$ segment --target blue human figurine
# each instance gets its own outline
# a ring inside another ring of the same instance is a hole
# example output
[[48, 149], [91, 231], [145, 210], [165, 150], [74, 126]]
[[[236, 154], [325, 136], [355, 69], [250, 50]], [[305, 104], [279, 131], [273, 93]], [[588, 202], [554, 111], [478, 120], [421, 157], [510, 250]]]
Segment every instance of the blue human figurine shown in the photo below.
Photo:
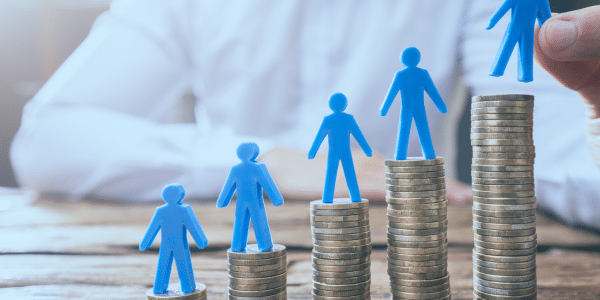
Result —
[[429, 74], [426, 70], [416, 67], [420, 61], [421, 55], [418, 49], [413, 47], [409, 47], [404, 50], [401, 56], [401, 61], [407, 68], [397, 72], [393, 80], [383, 103], [380, 109], [380, 115], [385, 116], [398, 93], [400, 91], [402, 100], [398, 138], [395, 156], [396, 160], [406, 160], [411, 125], [414, 117], [415, 123], [419, 137], [423, 154], [426, 159], [432, 159], [436, 157], [432, 142], [428, 124], [424, 102], [424, 92], [426, 91], [437, 108], [439, 112], [446, 113], [447, 109]]
[[284, 201], [282, 196], [264, 164], [256, 161], [259, 154], [259, 147], [254, 143], [250, 142], [248, 143], [242, 143], [237, 149], [237, 155], [241, 161], [238, 165], [233, 166], [223, 187], [216, 204], [217, 208], [222, 208], [228, 206], [237, 189], [237, 199], [231, 250], [235, 252], [244, 252], [246, 248], [250, 221], [252, 222], [259, 251], [265, 252], [269, 251], [273, 246], [271, 235], [264, 204], [263, 189], [275, 207], [282, 205]]
[[168, 288], [173, 259], [175, 259], [177, 270], [181, 285], [181, 290], [185, 293], [192, 293], [196, 288], [187, 236], [187, 231], [189, 231], [200, 250], [208, 245], [208, 241], [191, 207], [186, 204], [180, 204], [185, 195], [185, 190], [181, 185], [177, 184], [166, 185], [162, 192], [162, 196], [166, 204], [157, 208], [153, 216], [146, 233], [139, 247], [141, 252], [149, 248], [157, 235], [159, 230], [162, 230], [161, 235], [161, 244], [155, 281], [153, 289], [154, 294], [164, 294]]
[[318, 132], [308, 154], [308, 159], [313, 159], [326, 136], [328, 136], [329, 150], [328, 154], [325, 184], [322, 199], [324, 203], [333, 203], [335, 185], [338, 168], [341, 160], [350, 196], [352, 202], [360, 202], [361, 198], [353, 163], [350, 146], [350, 134], [352, 134], [368, 157], [372, 157], [372, 151], [356, 122], [352, 115], [344, 112], [348, 104], [346, 96], [341, 93], [337, 93], [330, 96], [329, 105], [333, 113], [325, 117], [321, 124]]
[[498, 77], [503, 75], [511, 55], [515, 46], [518, 42], [519, 48], [518, 81], [523, 82], [531, 82], [533, 79], [533, 61], [535, 21], [537, 17], [540, 28], [545, 21], [551, 17], [551, 12], [548, 0], [505, 0], [491, 18], [486, 28], [488, 30], [494, 27], [503, 16], [511, 9], [511, 19], [500, 46], [489, 75]]

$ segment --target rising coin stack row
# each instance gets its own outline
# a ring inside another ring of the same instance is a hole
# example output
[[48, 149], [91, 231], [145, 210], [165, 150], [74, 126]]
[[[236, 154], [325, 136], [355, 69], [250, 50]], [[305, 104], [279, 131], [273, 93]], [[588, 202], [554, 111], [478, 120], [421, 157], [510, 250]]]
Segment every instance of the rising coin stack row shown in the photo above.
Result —
[[371, 275], [370, 271], [371, 237], [369, 224], [368, 201], [364, 199], [360, 202], [353, 202], [349, 199], [334, 199], [333, 203], [323, 203], [321, 199], [310, 202], [311, 214], [311, 227], [313, 240], [312, 265], [313, 282], [312, 291], [313, 299], [326, 300], [359, 300], [370, 299], [370, 291]]
[[535, 155], [532, 132], [533, 118], [533, 96], [525, 95], [474, 96], [471, 108], [471, 142], [473, 149], [472, 172], [474, 248], [473, 252], [474, 294], [475, 299], [536, 299], [537, 295], [535, 254], [537, 245], [536, 226], [536, 201], [534, 187], [533, 167]]
[[388, 204], [387, 214], [388, 222], [388, 273], [390, 277], [392, 299], [450, 299], [450, 292], [449, 275], [447, 269], [447, 201], [445, 197], [445, 179], [443, 158], [428, 159], [416, 158], [409, 158], [405, 160], [395, 161], [389, 160], [385, 161], [386, 175], [386, 200]]
[[273, 300], [283, 300], [287, 299], [286, 285], [287, 281], [287, 273], [286, 250], [285, 246], [275, 244], [269, 251], [261, 252], [256, 244], [248, 245], [245, 252], [234, 252], [229, 249], [227, 253], [228, 257], [229, 284], [228, 295], [230, 300], [264, 299]]

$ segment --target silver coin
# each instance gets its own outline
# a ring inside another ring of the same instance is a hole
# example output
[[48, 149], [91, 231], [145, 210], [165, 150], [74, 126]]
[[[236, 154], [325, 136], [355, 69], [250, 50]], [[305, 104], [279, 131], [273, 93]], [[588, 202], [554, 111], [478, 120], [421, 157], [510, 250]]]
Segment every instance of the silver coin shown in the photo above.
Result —
[[313, 281], [312, 286], [313, 289], [317, 289], [325, 291], [347, 291], [354, 290], [367, 289], [369, 288], [371, 283], [370, 279], [363, 282], [361, 282], [353, 284], [343, 284], [345, 285], [332, 284], [322, 283]]
[[356, 246], [340, 247], [336, 247], [322, 246], [314, 245], [313, 247], [314, 251], [316, 251], [322, 253], [345, 253], [366, 252], [370, 252], [372, 248], [372, 244], [368, 244], [366, 245]]
[[536, 266], [536, 261], [534, 260], [525, 262], [513, 263], [502, 263], [483, 261], [478, 259], [474, 257], [473, 259], [473, 263], [478, 265], [484, 267], [495, 269], [523, 269], [530, 268]]
[[518, 263], [531, 261], [536, 259], [536, 254], [521, 256], [503, 256], [487, 255], [480, 253], [479, 253], [474, 250], [472, 253], [473, 253], [473, 257], [483, 261], [499, 263]]
[[317, 246], [334, 247], [343, 247], [360, 246], [364, 245], [371, 244], [371, 238], [368, 238], [360, 240], [336, 241], [332, 241], [324, 240], [313, 239], [313, 244]]
[[418, 204], [411, 204], [413, 205], [405, 204], [388, 204], [387, 209], [388, 207], [388, 212], [391, 210], [408, 210], [413, 211], [428, 210], [447, 209], [447, 201], [443, 201], [443, 202], [432, 203]]
[[311, 221], [311, 226], [315, 227], [316, 228], [345, 228], [358, 227], [365, 226], [369, 225], [369, 220], [363, 220], [362, 221], [358, 221], [336, 222], [323, 222]]
[[347, 290], [343, 291], [332, 291], [316, 289], [312, 289], [313, 296], [314, 295], [318, 296], [327, 297], [324, 299], [331, 299], [331, 297], [334, 297], [334, 299], [338, 299], [339, 297], [343, 297], [345, 298], [343, 299], [348, 299], [344, 297], [360, 296], [362, 300], [366, 299], [363, 297], [365, 297], [369, 295], [370, 291], [369, 289]]
[[272, 258], [285, 255], [286, 253], [286, 247], [282, 245], [276, 244], [269, 250], [264, 252], [258, 249], [258, 244], [248, 244], [246, 248], [245, 252], [234, 252], [228, 249], [227, 253], [227, 257], [233, 259], [258, 259], [256, 260]]
[[488, 242], [482, 241], [475, 239], [474, 244], [480, 247], [489, 249], [508, 250], [520, 250], [533, 248], [537, 246], [537, 241], [517, 243], [500, 243]]
[[397, 291], [413, 293], [420, 293], [422, 294], [438, 292], [443, 291], [449, 288], [450, 287], [449, 282], [441, 285], [428, 287], [417, 287], [407, 286], [396, 284], [391, 284], [392, 289]]
[[235, 296], [228, 294], [228, 299], [231, 300], [258, 300], [256, 299], [265, 300], [286, 300], [287, 298], [287, 293], [288, 292], [284, 291], [283, 292], [273, 295], [262, 297], [257, 297], [259, 298], [253, 297], [241, 297]]
[[471, 171], [471, 176], [474, 178], [493, 178], [497, 179], [518, 178], [533, 178], [533, 175], [534, 176], [532, 171], [515, 172], [493, 171]]
[[470, 118], [472, 120], [471, 121], [494, 120], [532, 120], [533, 118], [532, 114], [528, 113], [524, 113], [520, 114], [513, 113], [501, 114], [502, 113], [495, 114], [489, 113], [491, 114], [472, 114]]
[[371, 279], [371, 273], [363, 275], [354, 277], [342, 278], [332, 278], [316, 276], [312, 275], [313, 282], [321, 283], [322, 284], [344, 285], [357, 283], [364, 282]]
[[229, 284], [244, 285], [262, 284], [269, 283], [277, 282], [286, 281], [287, 273], [283, 273], [278, 275], [260, 278], [239, 278], [229, 275]]
[[370, 260], [370, 256], [363, 256], [359, 258], [353, 259], [323, 259], [312, 256], [312, 261], [313, 265], [330, 266], [350, 266], [361, 265], [366, 263], [370, 263], [371, 259]]
[[406, 299], [419, 300], [424, 299], [428, 300], [437, 299], [448, 297], [450, 296], [450, 287], [445, 290], [437, 292], [423, 293], [414, 293], [398, 291], [391, 288], [391, 292], [393, 296], [399, 297], [402, 299]]
[[326, 210], [322, 209], [316, 210], [311, 210], [310, 212], [311, 216], [338, 216], [355, 215], [368, 213], [368, 207], [363, 207], [365, 208], [353, 209], [340, 209]]
[[148, 300], [154, 300], [172, 299], [179, 300], [203, 300], [207, 299], [207, 292], [205, 284], [195, 282], [196, 288], [192, 292], [188, 293], [184, 293], [181, 289], [180, 283], [169, 284], [165, 293], [161, 294], [154, 294], [153, 289], [148, 289], [146, 295]]
[[389, 173], [414, 173], [433, 172], [437, 172], [444, 171], [444, 166], [442, 165], [432, 165], [430, 166], [426, 166], [404, 167], [395, 167], [385, 166], [385, 171]]
[[412, 192], [433, 191], [441, 190], [445, 189], [445, 182], [440, 184], [420, 185], [406, 186], [394, 185], [386, 184], [386, 190], [396, 192]]
[[536, 272], [536, 267], [532, 267], [524, 269], [497, 269], [482, 267], [476, 264], [473, 265], [473, 270], [475, 270], [481, 273], [488, 274], [488, 275], [505, 276], [520, 276], [529, 275]]
[[237, 272], [229, 270], [228, 269], [228, 274], [233, 277], [240, 278], [261, 278], [273, 276], [286, 273], [286, 267], [282, 268], [268, 271], [260, 272], [255, 272], [251, 273], [247, 272]]
[[444, 160], [441, 156], [434, 159], [426, 159], [422, 157], [407, 157], [406, 160], [385, 160], [384, 162], [386, 166], [395, 167], [412, 167], [423, 166], [442, 165], [444, 164]]
[[432, 216], [415, 217], [397, 216], [395, 214], [396, 210], [389, 210], [387, 216], [387, 221], [395, 223], [404, 223], [402, 224], [410, 223], [414, 224], [419, 223], [426, 223], [439, 222], [447, 220], [447, 214], [436, 215]]
[[537, 239], [537, 234], [529, 235], [531, 236], [513, 237], [504, 237], [488, 236], [480, 235], [475, 233], [475, 238], [481, 241], [487, 242], [504, 243], [516, 243], [529, 242], [536, 241]]
[[405, 229], [401, 229], [388, 227], [388, 233], [401, 235], [414, 236], [426, 236], [439, 234], [448, 232], [447, 231], [447, 227], [436, 228], [428, 229], [421, 229], [415, 230]]
[[312, 235], [314, 239], [325, 240], [329, 240], [333, 241], [334, 240], [339, 241], [352, 240], [356, 240], [368, 238], [371, 236], [370, 231], [365, 232], [352, 234], [321, 234], [313, 233], [313, 235]]
[[438, 260], [420, 261], [411, 261], [399, 260], [388, 257], [388, 264], [405, 267], [428, 267], [444, 265], [448, 266], [447, 265], [447, 257]]
[[401, 198], [417, 198], [432, 197], [436, 197], [445, 196], [445, 189], [442, 189], [433, 191], [409, 192], [398, 192], [386, 190], [386, 197]]
[[518, 205], [531, 204], [536, 203], [536, 197], [513, 198], [497, 198], [477, 197], [473, 197], [473, 201], [476, 202], [484, 204], [507, 205]]
[[530, 281], [524, 282], [509, 283], [503, 282], [498, 282], [486, 280], [473, 276], [474, 283], [479, 285], [493, 288], [506, 289], [510, 289], [512, 290], [528, 288], [537, 286], [537, 280], [535, 279]]
[[447, 213], [447, 209], [443, 208], [445, 209], [433, 209], [429, 210], [413, 211], [397, 210], [393, 209], [389, 209], [387, 215], [393, 217], [426, 217], [441, 216], [445, 216]]
[[[501, 211], [494, 211], [484, 210], [473, 208], [472, 211], [474, 215], [486, 217], [509, 218], [518, 218], [534, 216], [537, 212], [533, 209], [527, 210]], [[525, 205], [531, 205], [529, 204], [522, 204]], [[479, 201], [477, 204], [481, 204]], [[512, 206], [517, 206], [515, 205], [509, 205]]]
[[497, 282], [502, 283], [509, 283], [528, 282], [536, 279], [536, 273], [520, 276], [511, 276], [491, 275], [479, 272], [477, 270], [473, 270], [473, 275], [480, 279]]
[[346, 228], [317, 228], [311, 227], [311, 229], [312, 233], [319, 234], [352, 234], [365, 232], [370, 231], [368, 224], [367, 226], [363, 226]]
[[314, 222], [347, 222], [360, 221], [367, 220], [369, 219], [369, 215], [370, 214], [366, 213], [364, 214], [353, 215], [341, 216], [312, 216], [311, 215], [310, 220]]
[[310, 202], [310, 206], [311, 210], [338, 210], [355, 209], [359, 209], [363, 208], [368, 207], [369, 203], [368, 199], [364, 199], [360, 202], [354, 202], [349, 198], [334, 198], [332, 203], [325, 203], [321, 200], [314, 200]]
[[[533, 165], [489, 165], [471, 164], [471, 171], [494, 172], [529, 172], [533, 171]], [[503, 175], [501, 174], [495, 174], [498, 175]], [[505, 177], [499, 177], [502, 178], [507, 178]]]
[[252, 266], [241, 266], [228, 264], [228, 269], [233, 272], [259, 272], [270, 271], [272, 270], [286, 268], [287, 264], [285, 260], [275, 264], [266, 265]]
[[536, 157], [535, 152], [484, 152], [474, 151], [473, 154], [473, 158], [497, 159], [532, 159]]
[[390, 178], [386, 178], [386, 184], [392, 185], [403, 186], [417, 186], [424, 185], [441, 184], [445, 183], [445, 177], [433, 177], [435, 178], [413, 179], [404, 179]]
[[387, 248], [388, 252], [388, 253], [392, 252], [400, 254], [413, 255], [421, 255], [438, 253], [443, 251], [447, 251], [447, 245], [439, 246], [440, 247], [422, 248], [408, 248], [389, 246], [389, 244]]
[[474, 227], [473, 229], [476, 234], [488, 236], [507, 237], [529, 236], [535, 234], [536, 232], [536, 228], [521, 230], [497, 230], [483, 229]]
[[236, 290], [229, 288], [228, 293], [233, 296], [244, 297], [264, 297], [272, 295], [278, 294], [286, 290], [286, 285], [280, 287], [272, 289], [256, 291], [242, 291]]
[[370, 255], [370, 251], [365, 251], [350, 253], [335, 253], [319, 252], [313, 249], [312, 253], [313, 257], [321, 259], [336, 260], [341, 260], [358, 259]]
[[534, 222], [536, 221], [536, 217], [535, 215], [527, 217], [509, 218], [493, 217], [489, 217], [481, 216], [474, 214], [473, 216], [473, 220], [480, 222], [486, 223], [507, 224], [522, 224], [527, 223]]
[[537, 292], [534, 293], [529, 295], [521, 296], [505, 296], [488, 294], [474, 289], [473, 293], [474, 297], [474, 299], [493, 300], [533, 300], [537, 299]]
[[414, 255], [397, 253], [395, 252], [389, 251], [387, 252], [388, 258], [398, 260], [416, 262], [424, 262], [443, 259], [447, 259], [447, 251], [437, 252], [439, 253], [425, 254], [420, 254]]
[[367, 275], [370, 274], [370, 268], [355, 271], [337, 272], [330, 272], [317, 270], [313, 268], [312, 273], [313, 276], [315, 276], [327, 278], [338, 278], [340, 279], [345, 278], [349, 278]]
[[502, 133], [472, 133], [470, 134], [470, 138], [474, 140], [495, 139], [533, 139], [533, 137], [532, 133], [520, 133], [508, 132], [504, 132]]
[[440, 240], [424, 242], [403, 242], [392, 240], [388, 240], [387, 244], [389, 246], [407, 248], [424, 248], [439, 247], [445, 245], [447, 245], [448, 241], [446, 240]]
[[513, 166], [527, 166], [531, 165], [531, 167], [534, 163], [534, 159], [530, 158], [522, 159], [507, 159], [479, 158], [472, 158], [472, 164], [484, 165]]
[[445, 197], [446, 196], [438, 196], [436, 197], [412, 198], [404, 198], [386, 197], [386, 202], [389, 204], [412, 205], [425, 204], [432, 203], [436, 203], [440, 202], [447, 201]]
[[484, 101], [472, 102], [471, 105], [472, 108], [485, 107], [533, 107], [533, 101], [514, 101], [502, 100], [499, 100], [495, 101]]
[[319, 271], [328, 272], [349, 272], [362, 270], [369, 269], [371, 264], [370, 262], [368, 262], [361, 264], [336, 266], [326, 265], [313, 264], [312, 268]]
[[495, 107], [471, 107], [471, 115], [488, 114], [533, 114], [533, 107], [508, 106], [500, 107]]
[[279, 282], [275, 282], [260, 284], [243, 285], [239, 284], [229, 284], [229, 288], [232, 289], [240, 291], [256, 291], [269, 290], [279, 288], [286, 285], [286, 279], [283, 280]]
[[489, 204], [473, 203], [473, 208], [476, 209], [481, 210], [502, 211], [510, 211], [527, 210], [531, 210], [536, 208], [536, 204], [516, 205], [497, 205]]
[[408, 273], [396, 272], [388, 269], [387, 272], [390, 277], [390, 281], [392, 281], [392, 278], [398, 279], [411, 280], [429, 280], [438, 279], [444, 276], [447, 272], [444, 274], [440, 272], [441, 273]]
[[476, 245], [474, 245], [474, 248], [477, 252], [488, 255], [503, 256], [523, 256], [530, 255], [536, 253], [536, 248], [525, 249], [513, 250], [503, 250], [493, 249], [483, 248]]
[[515, 184], [509, 185], [499, 185], [479, 184], [472, 184], [473, 191], [474, 190], [480, 191], [503, 192], [510, 192], [527, 191], [531, 191], [535, 189], [535, 188], [534, 184], [527, 184], [519, 185]]
[[480, 191], [476, 190], [472, 189], [472, 195], [475, 196], [480, 197], [501, 198], [516, 198], [531, 197], [535, 196], [535, 191], [533, 190], [527, 191], [505, 192], [482, 191]]
[[521, 230], [535, 228], [536, 226], [536, 222], [532, 222], [523, 224], [503, 224], [487, 223], [483, 222], [473, 221], [473, 227], [478, 228], [496, 230]]
[[311, 293], [311, 295], [313, 300], [359, 300], [370, 299], [370, 292], [368, 292], [354, 296], [333, 297], [323, 296], [318, 295], [314, 293], [314, 289]]
[[256, 266], [267, 265], [278, 264], [286, 261], [286, 256], [284, 255], [285, 256], [274, 257], [276, 258], [262, 259], [248, 259], [250, 260], [242, 259], [238, 259], [228, 258], [228, 262], [230, 265], [243, 266]]
[[426, 267], [408, 267], [400, 266], [392, 264], [388, 264], [388, 270], [396, 272], [405, 273], [421, 274], [422, 273], [436, 273], [443, 272], [443, 274], [447, 274], [447, 265], [445, 264], [436, 266]]
[[533, 126], [533, 119], [517, 120], [508, 120], [498, 119], [496, 120], [471, 120], [471, 127], [525, 127], [529, 127]]
[[531, 139], [471, 139], [471, 145], [474, 146], [524, 146], [533, 145], [533, 140]]
[[517, 185], [530, 184], [534, 184], [534, 178], [530, 177], [526, 178], [483, 178], [473, 177], [472, 180], [472, 184], [476, 184], [497, 185]]
[[449, 275], [448, 273], [443, 276], [438, 278], [430, 279], [422, 279], [424, 280], [418, 279], [417, 280], [411, 279], [405, 279], [398, 277], [394, 277], [390, 278], [391, 283], [396, 285], [400, 285], [410, 287], [433, 287], [443, 285], [449, 283]]
[[522, 289], [515, 290], [501, 289], [488, 287], [480, 285], [475, 283], [474, 286], [475, 290], [486, 293], [494, 295], [509, 296], [520, 296], [529, 295], [537, 291], [537, 286], [530, 287]]
[[393, 229], [401, 229], [420, 230], [424, 230], [438, 228], [447, 228], [448, 221], [446, 218], [445, 220], [437, 222], [423, 223], [411, 223], [393, 222], [389, 222], [388, 220], [388, 228]]
[[497, 95], [474, 96], [470, 99], [474, 102], [489, 101], [522, 101], [533, 102], [534, 100], [534, 96], [532, 95], [516, 94], [499, 94]]
[[437, 178], [446, 176], [444, 171], [432, 172], [416, 172], [396, 173], [386, 172], [385, 175], [385, 178], [388, 178], [393, 179], [391, 178], [400, 179], [416, 179]]
[[445, 232], [443, 233], [434, 235], [422, 236], [410, 236], [391, 234], [392, 233], [387, 233], [387, 237], [388, 241], [391, 240], [403, 242], [427, 242], [432, 241], [443, 240], [447, 238], [447, 233]]
[[483, 145], [482, 146], [472, 145], [473, 152], [477, 152], [498, 153], [528, 153], [535, 154], [535, 145], [527, 145], [523, 146], [515, 145], [498, 145], [494, 146], [494, 145], [489, 146]]

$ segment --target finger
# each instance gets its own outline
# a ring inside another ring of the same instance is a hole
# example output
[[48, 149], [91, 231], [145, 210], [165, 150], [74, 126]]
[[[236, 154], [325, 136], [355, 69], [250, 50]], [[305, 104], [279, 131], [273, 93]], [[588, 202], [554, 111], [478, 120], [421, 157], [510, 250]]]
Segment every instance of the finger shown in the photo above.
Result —
[[600, 52], [598, 48], [600, 47], [600, 6], [594, 6], [579, 10], [565, 13], [554, 16], [544, 23], [539, 34], [539, 42], [542, 52], [548, 57], [554, 60], [561, 61], [576, 61], [600, 59]]

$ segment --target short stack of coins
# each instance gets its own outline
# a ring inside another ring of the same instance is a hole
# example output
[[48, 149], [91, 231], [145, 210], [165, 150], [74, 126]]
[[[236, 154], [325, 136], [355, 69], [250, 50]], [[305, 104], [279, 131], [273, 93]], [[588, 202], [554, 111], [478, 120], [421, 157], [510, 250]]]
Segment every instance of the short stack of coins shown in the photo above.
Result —
[[334, 199], [332, 203], [323, 203], [321, 199], [310, 202], [311, 214], [311, 226], [313, 241], [312, 264], [313, 283], [312, 290], [312, 298], [319, 300], [359, 300], [370, 299], [370, 291], [371, 275], [370, 271], [371, 237], [369, 222], [368, 200], [364, 199], [360, 202], [353, 202], [349, 199]]
[[473, 150], [472, 171], [474, 250], [473, 249], [474, 298], [490, 300], [501, 299], [537, 299], [536, 268], [536, 200], [534, 186], [533, 168], [535, 153], [532, 134], [534, 97], [529, 95], [494, 95], [473, 97], [471, 109], [471, 142]]
[[392, 299], [450, 299], [451, 295], [450, 290], [449, 275], [447, 269], [447, 201], [445, 195], [445, 179], [443, 158], [428, 159], [418, 158], [409, 158], [405, 160], [385, 160], [386, 176], [386, 200], [388, 204], [387, 214], [388, 222], [387, 242], [388, 256], [388, 273], [390, 277]]
[[270, 300], [283, 300], [287, 299], [286, 285], [287, 283], [287, 275], [286, 271], [287, 267], [286, 250], [285, 246], [276, 244], [269, 251], [261, 252], [256, 244], [248, 245], [245, 252], [234, 252], [229, 249], [227, 253], [228, 257], [229, 285], [228, 294], [229, 300], [255, 300], [259, 299]]

